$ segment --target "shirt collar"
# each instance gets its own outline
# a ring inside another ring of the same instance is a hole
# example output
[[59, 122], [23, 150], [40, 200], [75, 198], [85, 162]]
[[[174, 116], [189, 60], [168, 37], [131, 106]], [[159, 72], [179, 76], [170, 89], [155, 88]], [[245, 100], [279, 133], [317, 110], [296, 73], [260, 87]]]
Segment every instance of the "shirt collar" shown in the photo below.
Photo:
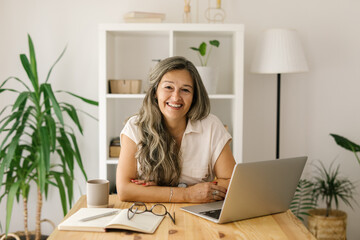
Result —
[[195, 133], [200, 133], [202, 132], [202, 128], [201, 123], [199, 120], [194, 121], [188, 120], [187, 125], [185, 130], [185, 134], [194, 132]]

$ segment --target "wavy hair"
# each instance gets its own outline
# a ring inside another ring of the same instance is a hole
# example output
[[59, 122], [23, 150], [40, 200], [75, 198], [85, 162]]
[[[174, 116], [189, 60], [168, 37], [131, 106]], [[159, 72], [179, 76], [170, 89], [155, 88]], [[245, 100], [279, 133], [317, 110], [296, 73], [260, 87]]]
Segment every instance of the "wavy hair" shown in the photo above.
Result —
[[140, 139], [136, 156], [140, 166], [138, 177], [146, 181], [153, 181], [158, 185], [178, 186], [181, 173], [181, 167], [180, 163], [181, 155], [180, 149], [167, 129], [165, 125], [164, 120], [156, 99], [156, 92], [159, 84], [164, 74], [174, 70], [187, 70], [190, 74], [193, 80], [194, 92], [192, 103], [187, 115], [188, 121], [193, 121], [200, 120], [208, 116], [210, 112], [210, 103], [208, 95], [200, 76], [195, 66], [184, 57], [177, 56], [164, 59], [157, 64], [149, 75], [149, 79], [150, 85], [142, 104], [136, 124], [139, 127]]

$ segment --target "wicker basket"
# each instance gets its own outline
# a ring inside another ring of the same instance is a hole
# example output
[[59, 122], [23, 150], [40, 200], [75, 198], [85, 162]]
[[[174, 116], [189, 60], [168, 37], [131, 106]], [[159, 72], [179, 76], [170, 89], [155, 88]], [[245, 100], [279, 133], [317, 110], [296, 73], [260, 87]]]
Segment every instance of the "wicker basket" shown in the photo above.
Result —
[[325, 216], [326, 209], [313, 209], [309, 211], [308, 223], [309, 229], [318, 240], [346, 240], [346, 235], [347, 215], [345, 212], [338, 210], [331, 210], [329, 218]]
[[110, 86], [109, 91], [110, 93], [123, 94], [137, 94], [141, 92], [141, 90], [142, 80], [109, 80]]

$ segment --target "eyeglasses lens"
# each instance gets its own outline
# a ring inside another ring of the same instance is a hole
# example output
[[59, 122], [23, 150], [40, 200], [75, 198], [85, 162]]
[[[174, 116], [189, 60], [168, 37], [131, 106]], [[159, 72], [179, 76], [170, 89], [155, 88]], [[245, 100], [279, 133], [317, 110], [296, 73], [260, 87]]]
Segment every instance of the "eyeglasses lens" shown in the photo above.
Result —
[[165, 206], [160, 204], [156, 204], [158, 205], [154, 205], [152, 209], [153, 214], [157, 215], [162, 216], [166, 215], [167, 211]]
[[146, 205], [143, 203], [134, 203], [130, 210], [130, 211], [134, 213], [139, 213], [137, 214], [145, 212], [147, 209], [146, 210]]

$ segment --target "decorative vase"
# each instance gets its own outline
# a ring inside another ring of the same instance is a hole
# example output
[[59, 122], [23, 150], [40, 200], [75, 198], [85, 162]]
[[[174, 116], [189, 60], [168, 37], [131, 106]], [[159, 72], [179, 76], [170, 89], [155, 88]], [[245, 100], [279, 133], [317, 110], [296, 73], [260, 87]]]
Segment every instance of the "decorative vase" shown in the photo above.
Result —
[[198, 71], [204, 85], [209, 95], [210, 94], [214, 94], [216, 93], [218, 78], [218, 73], [217, 69], [213, 67], [203, 66], [199, 66], [197, 67], [196, 67]]
[[331, 216], [325, 217], [326, 209], [313, 209], [309, 211], [308, 224], [310, 232], [319, 240], [346, 240], [346, 233], [347, 215], [345, 212], [338, 210], [331, 210], [330, 215]]

